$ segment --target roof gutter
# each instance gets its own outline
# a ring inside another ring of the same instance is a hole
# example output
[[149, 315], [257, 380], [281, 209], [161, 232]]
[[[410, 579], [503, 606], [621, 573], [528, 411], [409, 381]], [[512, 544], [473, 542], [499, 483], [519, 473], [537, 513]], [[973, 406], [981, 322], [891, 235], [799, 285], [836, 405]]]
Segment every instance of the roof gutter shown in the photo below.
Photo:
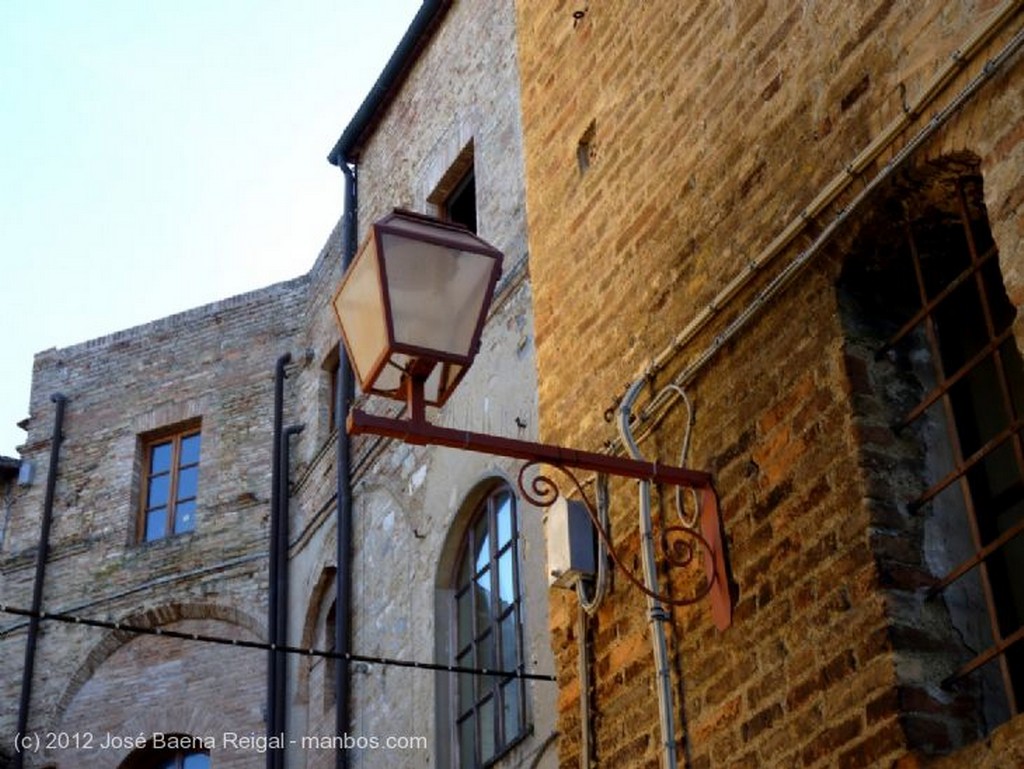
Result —
[[375, 127], [400, 89], [422, 50], [429, 42], [452, 4], [452, 0], [425, 0], [375, 83], [328, 156], [329, 162], [336, 166], [355, 161], [362, 150], [364, 141]]

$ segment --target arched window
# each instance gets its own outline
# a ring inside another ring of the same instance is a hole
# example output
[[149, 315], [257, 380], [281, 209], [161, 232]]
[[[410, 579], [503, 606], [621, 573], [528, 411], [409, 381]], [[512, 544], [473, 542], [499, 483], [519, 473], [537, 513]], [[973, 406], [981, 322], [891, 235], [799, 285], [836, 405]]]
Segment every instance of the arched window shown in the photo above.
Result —
[[[452, 665], [514, 672], [523, 670], [522, 609], [519, 568], [518, 525], [515, 497], [507, 486], [503, 485], [491, 491], [475, 509], [463, 539], [455, 567], [450, 617]], [[518, 741], [526, 733], [525, 692], [523, 679], [510, 676], [457, 674], [452, 699], [452, 735], [459, 768], [468, 769], [487, 765]]]

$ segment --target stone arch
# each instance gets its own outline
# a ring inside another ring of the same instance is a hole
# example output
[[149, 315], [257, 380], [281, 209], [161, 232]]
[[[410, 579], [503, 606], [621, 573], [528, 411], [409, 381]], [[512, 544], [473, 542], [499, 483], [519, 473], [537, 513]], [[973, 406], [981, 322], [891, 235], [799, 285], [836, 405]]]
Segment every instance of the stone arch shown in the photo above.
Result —
[[[337, 569], [333, 566], [324, 566], [321, 571], [311, 591], [307, 603], [299, 644], [303, 649], [326, 648], [321, 645], [324, 639], [321, 630], [329, 606], [334, 600], [335, 580]], [[324, 658], [316, 657], [307, 657], [304, 665], [300, 663], [296, 684], [296, 696], [299, 701], [308, 704], [310, 700], [309, 684], [311, 671], [314, 665]]]
[[[169, 603], [168, 604], [137, 612], [123, 617], [120, 621], [127, 624], [150, 628], [160, 627], [184, 620], [216, 620], [245, 630], [256, 640], [265, 641], [264, 624], [249, 614], [235, 607], [218, 604], [192, 603]], [[141, 636], [126, 630], [114, 630], [106, 632], [103, 638], [94, 645], [72, 675], [55, 707], [55, 723], [61, 723], [68, 707], [82, 688], [108, 658], [130, 641]]]
[[466, 533], [478, 505], [489, 493], [499, 486], [507, 485], [517, 499], [522, 499], [514, 482], [504, 473], [496, 469], [487, 473], [474, 484], [462, 500], [450, 522], [438, 555], [434, 580], [435, 590], [445, 590], [450, 588], [453, 576], [452, 572]]

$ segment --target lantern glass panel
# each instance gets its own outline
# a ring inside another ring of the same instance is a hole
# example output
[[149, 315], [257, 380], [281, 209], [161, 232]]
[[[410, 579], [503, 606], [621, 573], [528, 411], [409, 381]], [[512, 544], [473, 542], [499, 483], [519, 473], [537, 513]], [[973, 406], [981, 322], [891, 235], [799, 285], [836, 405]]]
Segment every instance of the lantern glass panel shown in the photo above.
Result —
[[375, 244], [372, 238], [366, 242], [354, 261], [335, 299], [335, 310], [344, 333], [352, 364], [361, 385], [365, 390], [369, 379], [373, 376], [375, 366], [379, 364], [388, 347], [388, 336], [380, 283], [378, 261], [375, 257]]
[[457, 247], [430, 242], [416, 241], [385, 231], [380, 235], [395, 344], [433, 351], [441, 358], [454, 357], [465, 360], [471, 356], [474, 337], [495, 267], [495, 259], [488, 255], [464, 251]]

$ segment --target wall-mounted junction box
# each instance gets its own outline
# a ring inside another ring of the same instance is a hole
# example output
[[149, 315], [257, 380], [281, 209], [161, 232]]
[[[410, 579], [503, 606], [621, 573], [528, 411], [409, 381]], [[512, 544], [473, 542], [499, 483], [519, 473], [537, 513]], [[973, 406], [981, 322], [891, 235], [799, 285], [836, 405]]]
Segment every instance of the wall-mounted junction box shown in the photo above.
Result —
[[584, 504], [579, 501], [571, 500], [561, 497], [548, 509], [545, 520], [549, 585], [555, 587], [572, 588], [577, 580], [594, 578], [596, 571], [597, 547], [596, 532]]

